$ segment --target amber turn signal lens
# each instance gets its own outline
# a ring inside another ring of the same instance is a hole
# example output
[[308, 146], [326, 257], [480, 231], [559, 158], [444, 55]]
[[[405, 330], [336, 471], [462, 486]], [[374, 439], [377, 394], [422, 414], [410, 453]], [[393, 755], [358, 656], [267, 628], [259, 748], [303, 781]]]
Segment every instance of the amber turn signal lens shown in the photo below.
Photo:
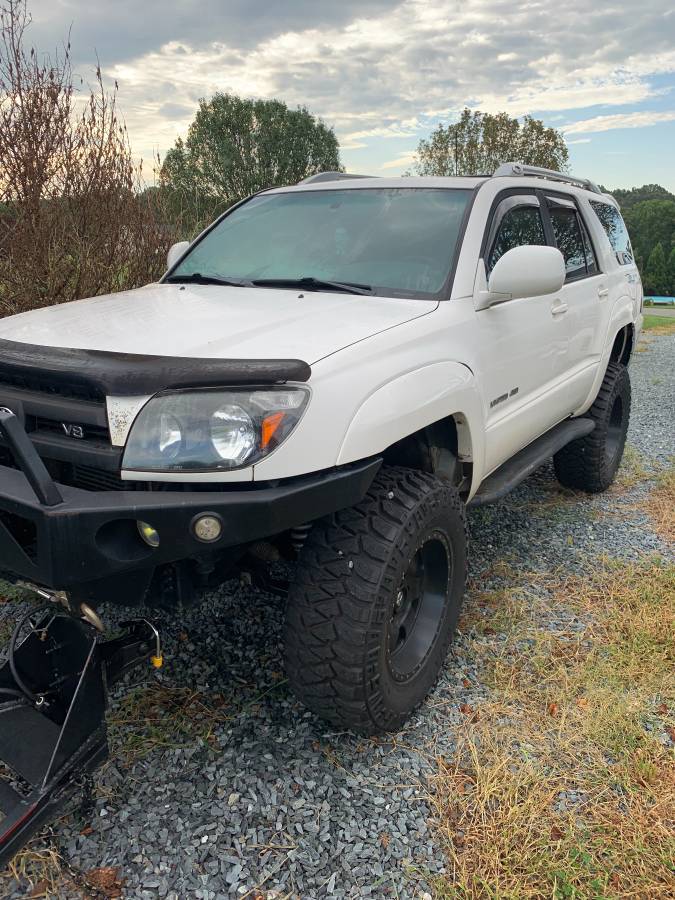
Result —
[[282, 422], [285, 416], [285, 412], [277, 412], [264, 418], [262, 422], [261, 447], [264, 450], [268, 448], [270, 442], [274, 436]]

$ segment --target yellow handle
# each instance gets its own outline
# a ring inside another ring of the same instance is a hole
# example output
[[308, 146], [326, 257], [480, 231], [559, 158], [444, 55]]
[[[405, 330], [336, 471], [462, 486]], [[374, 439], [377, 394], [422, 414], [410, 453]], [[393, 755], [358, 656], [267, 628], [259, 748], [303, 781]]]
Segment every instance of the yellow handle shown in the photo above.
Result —
[[159, 655], [160, 656], [153, 655], [151, 658], [151, 662], [154, 668], [160, 669], [163, 665], [163, 656]]

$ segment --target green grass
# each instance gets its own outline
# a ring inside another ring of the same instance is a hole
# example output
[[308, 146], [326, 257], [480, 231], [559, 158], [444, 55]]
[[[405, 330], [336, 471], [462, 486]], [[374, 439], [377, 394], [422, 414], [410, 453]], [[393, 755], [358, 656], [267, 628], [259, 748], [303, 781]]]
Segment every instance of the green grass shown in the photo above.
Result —
[[675, 317], [671, 318], [662, 316], [644, 315], [643, 330], [649, 331], [662, 334], [666, 334], [675, 332]]

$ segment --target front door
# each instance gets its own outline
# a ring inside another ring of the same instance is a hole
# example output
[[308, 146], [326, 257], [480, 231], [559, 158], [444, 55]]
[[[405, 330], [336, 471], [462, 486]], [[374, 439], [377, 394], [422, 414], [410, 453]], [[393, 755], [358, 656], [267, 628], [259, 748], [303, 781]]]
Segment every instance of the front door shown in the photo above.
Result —
[[[484, 387], [486, 430], [486, 464], [488, 473], [563, 418], [558, 392], [567, 358], [570, 333], [563, 314], [559, 311], [564, 304], [562, 293], [510, 300], [476, 312], [476, 325], [478, 329], [481, 381]], [[509, 190], [497, 205], [486, 237], [477, 286], [478, 290], [486, 287], [487, 278], [498, 258], [517, 245], [548, 244], [540, 200], [534, 191]]]

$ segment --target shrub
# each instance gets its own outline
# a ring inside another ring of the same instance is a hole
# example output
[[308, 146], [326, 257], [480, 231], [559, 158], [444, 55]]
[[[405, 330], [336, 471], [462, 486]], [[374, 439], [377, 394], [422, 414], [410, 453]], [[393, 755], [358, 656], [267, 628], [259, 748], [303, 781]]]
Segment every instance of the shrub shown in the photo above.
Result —
[[165, 268], [166, 251], [173, 239], [172, 229], [164, 224], [155, 203], [140, 193], [141, 171], [131, 156], [127, 132], [116, 109], [116, 91], [107, 94], [98, 67], [94, 88], [77, 91], [73, 83], [69, 44], [53, 57], [39, 55], [34, 48], [27, 49], [26, 30], [31, 23], [25, 0], [0, 0], [0, 314], [8, 314], [143, 284], [156, 278]]

